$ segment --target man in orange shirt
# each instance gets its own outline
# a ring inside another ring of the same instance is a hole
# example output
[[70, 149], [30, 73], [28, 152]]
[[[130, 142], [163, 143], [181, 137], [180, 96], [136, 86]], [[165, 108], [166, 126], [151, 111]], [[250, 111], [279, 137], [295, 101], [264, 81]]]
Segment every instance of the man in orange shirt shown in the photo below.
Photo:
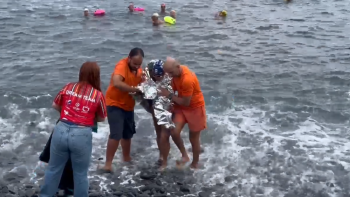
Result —
[[173, 120], [176, 128], [169, 133], [163, 131], [161, 140], [162, 140], [161, 146], [163, 158], [163, 164], [161, 169], [165, 168], [167, 164], [167, 159], [170, 148], [168, 145], [169, 135], [170, 135], [182, 154], [182, 159], [176, 163], [181, 166], [188, 162], [189, 158], [180, 135], [181, 131], [187, 122], [190, 132], [189, 136], [193, 152], [193, 160], [191, 164], [191, 168], [197, 168], [198, 166], [200, 150], [200, 133], [207, 127], [205, 105], [204, 97], [200, 88], [199, 82], [195, 74], [187, 66], [181, 65], [173, 58], [167, 58], [163, 68], [168, 75], [172, 77], [172, 87], [175, 93], [173, 94], [162, 88], [159, 95], [168, 97], [175, 104], [174, 109], [174, 116]]
[[121, 141], [123, 156], [123, 160], [127, 162], [131, 160], [130, 153], [131, 143], [131, 139], [136, 132], [134, 118], [134, 111], [135, 101], [129, 93], [139, 93], [140, 89], [134, 88], [141, 82], [142, 71], [141, 66], [143, 61], [144, 53], [142, 49], [138, 48], [133, 48], [130, 52], [128, 57], [121, 60], [116, 65], [113, 74], [112, 72], [110, 83], [106, 93], [107, 116], [110, 129], [110, 133], [107, 145], [106, 158], [106, 162], [104, 168], [107, 172], [112, 172], [112, 162], [116, 151], [119, 145], [119, 141]]

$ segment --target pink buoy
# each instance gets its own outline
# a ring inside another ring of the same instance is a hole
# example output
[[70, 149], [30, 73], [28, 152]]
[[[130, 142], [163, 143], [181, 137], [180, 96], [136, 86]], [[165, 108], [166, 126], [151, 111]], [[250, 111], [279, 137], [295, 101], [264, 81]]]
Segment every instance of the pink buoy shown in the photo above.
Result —
[[135, 6], [134, 11], [144, 11], [145, 9], [140, 7], [136, 7]]
[[100, 9], [99, 9], [95, 11], [94, 14], [96, 16], [101, 16], [105, 15], [105, 11]]

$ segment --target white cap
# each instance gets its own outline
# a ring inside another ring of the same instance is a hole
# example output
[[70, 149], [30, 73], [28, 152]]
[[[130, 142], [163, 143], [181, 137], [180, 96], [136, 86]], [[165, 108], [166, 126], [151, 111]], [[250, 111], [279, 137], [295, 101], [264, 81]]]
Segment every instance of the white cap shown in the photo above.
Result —
[[159, 14], [158, 13], [155, 13], [151, 16], [159, 17]]
[[85, 8], [84, 11], [89, 11], [88, 8]]

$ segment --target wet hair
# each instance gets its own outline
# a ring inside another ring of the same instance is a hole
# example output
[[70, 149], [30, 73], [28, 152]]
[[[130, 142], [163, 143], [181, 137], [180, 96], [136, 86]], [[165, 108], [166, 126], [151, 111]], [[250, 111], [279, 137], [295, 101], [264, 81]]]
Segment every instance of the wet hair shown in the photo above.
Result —
[[100, 91], [101, 91], [101, 87], [100, 72], [100, 68], [96, 62], [86, 62], [81, 66], [79, 74], [79, 83], [82, 84], [88, 84], [92, 86], [94, 88]]
[[142, 49], [140, 48], [133, 48], [130, 52], [128, 56], [130, 58], [135, 57], [133, 56], [142, 55], [140, 56], [144, 57], [144, 53]]

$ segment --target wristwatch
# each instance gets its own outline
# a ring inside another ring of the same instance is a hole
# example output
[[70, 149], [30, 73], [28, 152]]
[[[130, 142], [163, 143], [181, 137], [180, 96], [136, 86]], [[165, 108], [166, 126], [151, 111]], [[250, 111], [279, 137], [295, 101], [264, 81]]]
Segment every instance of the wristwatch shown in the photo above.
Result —
[[174, 93], [171, 93], [166, 97], [170, 100], [172, 100], [173, 94]]

